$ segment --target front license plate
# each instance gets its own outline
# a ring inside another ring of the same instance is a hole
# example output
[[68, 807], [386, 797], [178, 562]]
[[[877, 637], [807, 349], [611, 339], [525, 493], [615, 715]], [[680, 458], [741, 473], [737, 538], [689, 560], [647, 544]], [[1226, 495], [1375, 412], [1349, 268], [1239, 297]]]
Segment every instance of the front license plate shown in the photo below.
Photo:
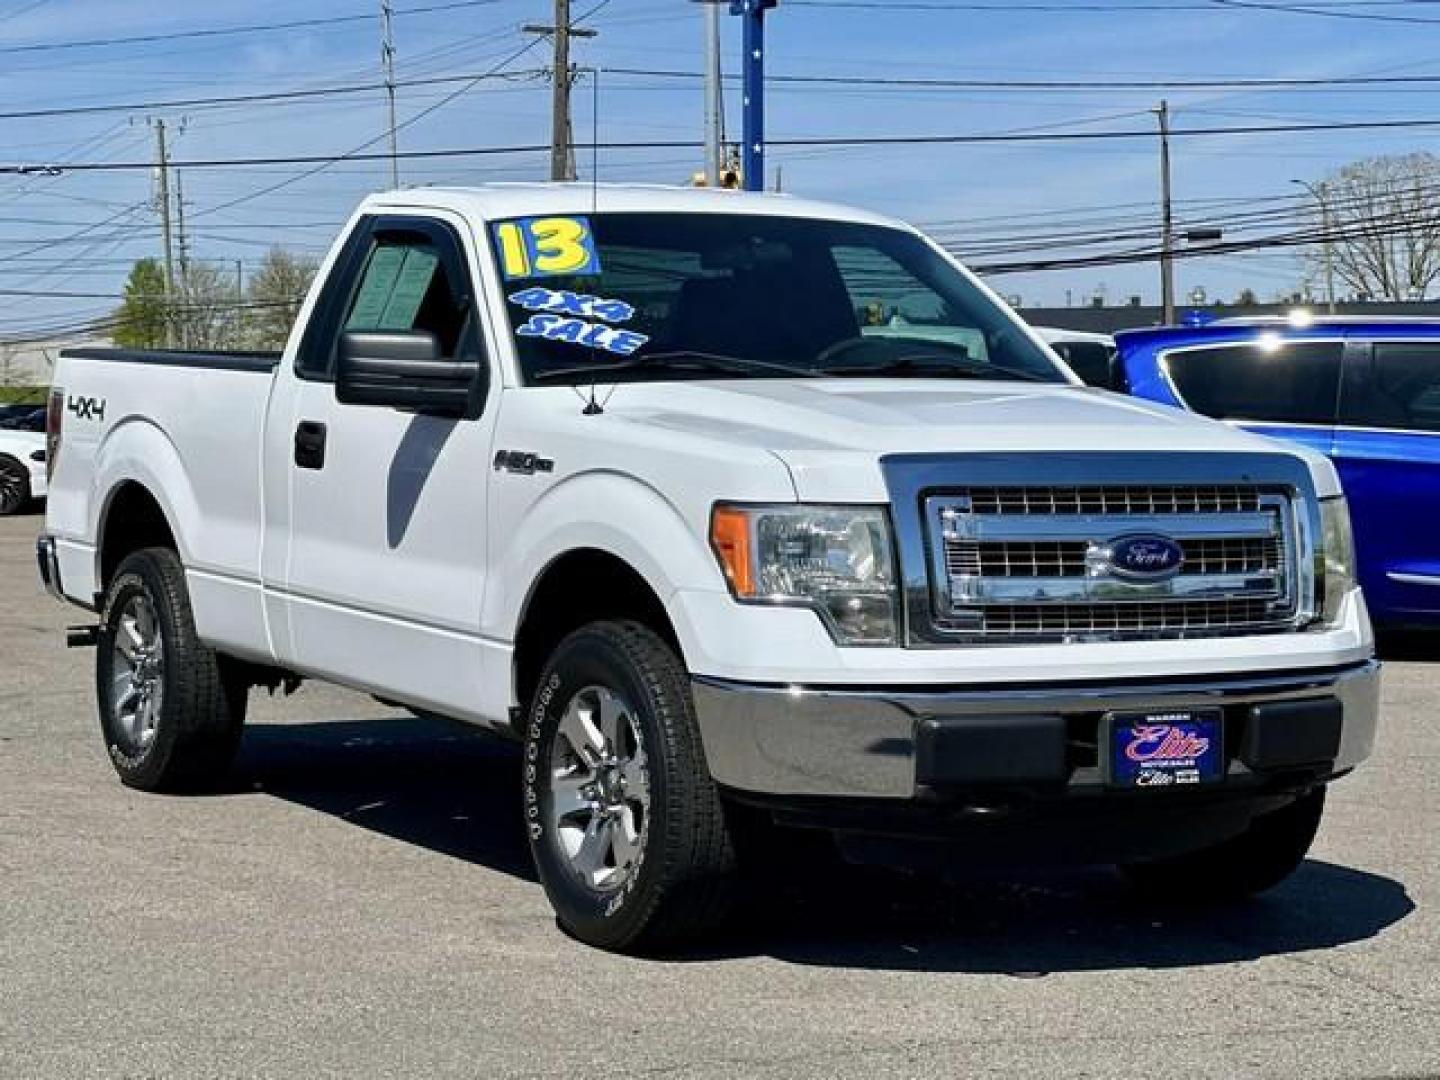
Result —
[[1103, 725], [1109, 750], [1107, 778], [1111, 786], [1126, 788], [1146, 787], [1167, 788], [1194, 786], [1222, 781], [1225, 771], [1223, 744], [1223, 716], [1219, 708], [1148, 712], [1118, 712], [1107, 714]]

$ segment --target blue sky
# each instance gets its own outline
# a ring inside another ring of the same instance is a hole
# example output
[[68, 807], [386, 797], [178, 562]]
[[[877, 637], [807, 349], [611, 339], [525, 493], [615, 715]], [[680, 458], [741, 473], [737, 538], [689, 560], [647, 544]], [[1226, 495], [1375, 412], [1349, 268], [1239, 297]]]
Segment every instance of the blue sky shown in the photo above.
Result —
[[[1440, 5], [1390, 3], [1344, 9], [1437, 20], [1406, 24], [1204, 5], [1203, 0], [1148, 0], [1167, 11], [914, 11], [784, 4], [769, 19], [772, 72], [998, 79], [1267, 77], [1439, 73]], [[212, 0], [204, 5], [110, 0], [0, 0], [0, 111], [273, 91], [371, 81], [378, 77], [378, 20], [217, 38], [4, 54], [14, 46], [362, 14], [379, 0]], [[934, 227], [961, 247], [992, 251], [1025, 233], [1153, 223], [1158, 188], [1156, 143], [1146, 139], [1123, 142], [772, 150], [788, 191], [861, 204]], [[5, 119], [0, 162], [146, 161], [154, 148], [147, 117], [160, 115], [181, 132], [172, 145], [176, 160], [342, 153], [382, 134], [385, 114], [381, 96], [375, 93], [286, 104], [132, 111], [38, 120]], [[0, 289], [117, 294], [130, 260], [159, 251], [149, 172], [127, 171], [0, 178]], [[769, 132], [777, 137], [1149, 128], [1160, 91], [930, 91], [774, 86], [769, 96]], [[297, 180], [298, 166], [184, 170], [195, 258], [255, 262], [272, 242], [319, 254], [358, 197], [388, 183], [385, 163], [351, 161]], [[1440, 129], [1230, 136], [1176, 140], [1174, 190], [1186, 222], [1298, 198], [1290, 179], [1314, 180], [1355, 157], [1428, 149]], [[508, 0], [442, 12], [402, 14], [435, 0], [395, 0], [400, 79], [489, 71], [526, 43], [520, 23], [549, 20], [549, 0]], [[550, 122], [544, 45], [509, 62], [514, 80], [484, 82], [407, 127], [400, 135], [403, 150], [546, 142]], [[1176, 127], [1428, 117], [1438, 85], [1421, 88], [1167, 92]], [[610, 0], [590, 21], [601, 36], [577, 47], [578, 64], [699, 70], [703, 15], [688, 0]], [[702, 114], [700, 83], [603, 74], [599, 94], [601, 139], [698, 139]], [[1081, 303], [1099, 288], [1115, 303], [1134, 293], [1155, 301], [1158, 271], [1146, 264], [998, 276], [995, 285], [1029, 304]], [[1292, 253], [1270, 252], [1184, 261], [1177, 272], [1181, 297], [1197, 286], [1226, 298], [1249, 286], [1262, 296], [1297, 287], [1306, 270]], [[546, 155], [404, 162], [405, 183], [544, 178]], [[0, 295], [0, 337], [87, 319], [114, 306], [105, 297], [33, 298]], [[680, 182], [699, 166], [698, 152], [659, 149], [602, 156], [602, 179]], [[456, 86], [402, 89], [401, 120], [435, 105]], [[737, 71], [739, 21], [726, 16], [727, 70]], [[592, 130], [591, 92], [577, 91], [577, 132]], [[731, 132], [739, 134], [738, 89], [728, 92]]]

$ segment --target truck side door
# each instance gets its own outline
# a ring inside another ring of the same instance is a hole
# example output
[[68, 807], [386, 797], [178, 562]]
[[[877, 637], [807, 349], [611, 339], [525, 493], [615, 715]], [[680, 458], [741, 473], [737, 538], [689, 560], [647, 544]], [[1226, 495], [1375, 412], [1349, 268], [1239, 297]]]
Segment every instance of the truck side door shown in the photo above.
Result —
[[[279, 588], [288, 634], [277, 635], [295, 668], [451, 715], [473, 718], [486, 647], [478, 634], [486, 563], [486, 491], [490, 446], [500, 396], [498, 370], [488, 361], [473, 239], [462, 220], [436, 213], [364, 218], [320, 297], [296, 356], [294, 390], [272, 418], [291, 433], [288, 554]], [[430, 331], [446, 360], [479, 362], [486, 373], [483, 409], [474, 420], [337, 401], [334, 383], [339, 336], [345, 331]]]
[[1432, 623], [1440, 619], [1440, 473], [1440, 340], [1383, 340], [1353, 342], [1347, 352], [1333, 456], [1351, 508], [1361, 580], [1373, 617], [1382, 624]]

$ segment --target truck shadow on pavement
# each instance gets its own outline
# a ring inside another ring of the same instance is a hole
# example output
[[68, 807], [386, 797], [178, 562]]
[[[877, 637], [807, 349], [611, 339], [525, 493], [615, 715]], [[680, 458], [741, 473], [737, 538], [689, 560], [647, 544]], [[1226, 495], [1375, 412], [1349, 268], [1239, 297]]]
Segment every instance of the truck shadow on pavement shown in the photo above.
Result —
[[1384, 661], [1419, 662], [1440, 662], [1440, 631], [1387, 631], [1377, 635], [1377, 656]]
[[[1204, 966], [1326, 949], [1374, 937], [1416, 910], [1402, 882], [1312, 858], [1283, 886], [1249, 903], [1209, 911], [1149, 907], [1109, 869], [975, 872], [947, 879], [848, 866], [807, 846], [752, 877], [750, 900], [736, 926], [708, 949], [667, 958], [679, 964], [765, 955], [795, 964], [905, 971], [1000, 974], [1029, 979], [1064, 972]], [[447, 720], [408, 718], [248, 726], [237, 770], [237, 790], [258, 790], [426, 849], [532, 882], [536, 881], [520, 819], [519, 748]]]

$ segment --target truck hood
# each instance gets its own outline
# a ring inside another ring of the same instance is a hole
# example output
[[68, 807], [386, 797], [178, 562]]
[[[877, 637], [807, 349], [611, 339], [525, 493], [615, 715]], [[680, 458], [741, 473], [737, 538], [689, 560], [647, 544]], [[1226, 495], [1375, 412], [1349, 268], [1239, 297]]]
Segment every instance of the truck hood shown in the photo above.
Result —
[[1132, 452], [1145, 455], [1174, 451], [1291, 453], [1308, 461], [1320, 496], [1339, 493], [1334, 471], [1324, 457], [1296, 446], [1251, 435], [1176, 409], [1102, 391], [1068, 385], [984, 381], [868, 379], [786, 380], [737, 380], [620, 385], [607, 409], [613, 417], [731, 446], [740, 445], [770, 451], [787, 464], [801, 500], [873, 501], [887, 496], [878, 460], [885, 455], [907, 453]]

